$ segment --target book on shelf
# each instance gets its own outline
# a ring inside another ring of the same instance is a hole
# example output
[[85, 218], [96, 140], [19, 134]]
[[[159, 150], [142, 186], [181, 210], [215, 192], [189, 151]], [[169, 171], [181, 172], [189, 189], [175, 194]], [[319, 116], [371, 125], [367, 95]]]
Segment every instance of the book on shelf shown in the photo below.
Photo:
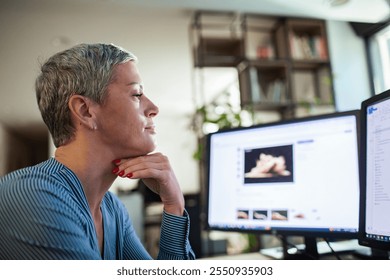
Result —
[[291, 54], [294, 59], [327, 59], [327, 53], [324, 38], [320, 36], [299, 35], [291, 33], [290, 36], [290, 42]]
[[259, 73], [256, 68], [253, 67], [249, 69], [249, 73], [251, 86], [251, 101], [254, 103], [281, 103], [286, 101], [286, 93], [285, 81], [278, 79], [273, 80], [266, 83], [260, 81]]
[[252, 67], [249, 70], [249, 75], [251, 87], [251, 98], [253, 103], [258, 103], [266, 101], [266, 96], [265, 96], [260, 84], [258, 76], [258, 72], [256, 68]]
[[267, 91], [267, 101], [271, 102], [272, 103], [281, 103], [286, 101], [285, 90], [285, 82], [279, 79], [277, 79], [269, 83]]
[[313, 74], [313, 73], [302, 71], [296, 71], [293, 75], [293, 86], [294, 98], [297, 103], [307, 103], [314, 104], [316, 100], [315, 87], [315, 78]]

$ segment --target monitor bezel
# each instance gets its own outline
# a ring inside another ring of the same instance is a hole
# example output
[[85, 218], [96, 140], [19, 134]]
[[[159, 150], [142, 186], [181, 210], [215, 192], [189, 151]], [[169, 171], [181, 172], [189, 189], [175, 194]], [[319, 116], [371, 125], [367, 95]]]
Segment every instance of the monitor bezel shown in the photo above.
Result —
[[[320, 238], [351, 239], [357, 239], [358, 235], [358, 231], [354, 232], [346, 231], [330, 231], [316, 230], [313, 228], [274, 228], [252, 229], [230, 228], [221, 228], [210, 225], [209, 218], [210, 177], [210, 145], [211, 139], [214, 135], [219, 134], [233, 132], [240, 130], [244, 130], [260, 128], [272, 126], [277, 126], [292, 123], [298, 123], [323, 119], [347, 116], [354, 116], [356, 120], [357, 146], [358, 152], [360, 148], [360, 110], [351, 110], [347, 111], [330, 113], [297, 118], [278, 121], [255, 125], [248, 127], [241, 127], [224, 129], [208, 134], [206, 140], [206, 150], [205, 171], [206, 175], [205, 177], [206, 193], [205, 226], [206, 230], [211, 230], [231, 232], [236, 232], [273, 235], [288, 236], [296, 236]], [[358, 160], [360, 163], [359, 152], [358, 154]]]
[[361, 104], [361, 122], [360, 126], [361, 130], [360, 149], [360, 191], [359, 214], [359, 224], [358, 241], [360, 245], [372, 248], [381, 250], [390, 251], [390, 242], [381, 241], [369, 238], [366, 237], [366, 232], [365, 228], [366, 224], [366, 195], [367, 187], [366, 182], [367, 174], [366, 170], [367, 152], [367, 116], [366, 112], [368, 107], [377, 103], [385, 100], [390, 98], [390, 89], [377, 95], [371, 97], [365, 100]]

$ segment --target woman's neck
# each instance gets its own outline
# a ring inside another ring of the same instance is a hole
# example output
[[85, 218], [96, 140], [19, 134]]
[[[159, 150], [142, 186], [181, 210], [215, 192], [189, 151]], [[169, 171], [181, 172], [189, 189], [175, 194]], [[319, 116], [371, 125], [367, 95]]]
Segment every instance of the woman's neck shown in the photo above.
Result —
[[91, 147], [83, 147], [78, 143], [72, 142], [72, 143], [59, 147], [55, 152], [55, 159], [73, 171], [81, 182], [90, 207], [91, 213], [96, 213], [100, 207], [103, 197], [114, 181], [117, 176], [110, 171], [113, 169], [113, 165], [110, 159], [102, 152], [95, 152], [99, 150]]

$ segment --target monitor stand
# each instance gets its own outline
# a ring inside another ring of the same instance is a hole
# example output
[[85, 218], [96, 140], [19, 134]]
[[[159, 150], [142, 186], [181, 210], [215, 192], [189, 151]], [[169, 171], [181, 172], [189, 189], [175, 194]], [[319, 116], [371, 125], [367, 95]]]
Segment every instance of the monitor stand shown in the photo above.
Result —
[[352, 255], [356, 258], [361, 259], [389, 259], [389, 252], [370, 248], [361, 246], [358, 243], [355, 239], [334, 242], [331, 246], [329, 242], [323, 241], [317, 243], [317, 239], [314, 237], [304, 237], [304, 248], [302, 245], [297, 245], [295, 250], [292, 250], [288, 244], [292, 244], [287, 241], [287, 236], [282, 237], [283, 249], [283, 259], [298, 259], [307, 260], [320, 259], [325, 257], [329, 255], [333, 255], [340, 259], [342, 254]]
[[305, 237], [304, 240], [305, 248], [302, 250], [300, 250], [295, 253], [290, 253], [289, 247], [289, 243], [286, 236], [282, 236], [283, 255], [283, 259], [290, 260], [308, 260], [319, 259], [319, 255], [317, 247], [317, 239], [314, 237]]
[[261, 254], [276, 259], [306, 260], [321, 259], [332, 259], [335, 257], [338, 259], [348, 259], [353, 257], [360, 259], [386, 259], [386, 254], [382, 252], [372, 252], [371, 248], [359, 245], [358, 240], [356, 239], [351, 239], [333, 240], [329, 242], [325, 240], [323, 241], [317, 241], [317, 238], [313, 237], [304, 237], [304, 241], [303, 244], [291, 244], [288, 239], [288, 236], [280, 236], [283, 246], [259, 250]]

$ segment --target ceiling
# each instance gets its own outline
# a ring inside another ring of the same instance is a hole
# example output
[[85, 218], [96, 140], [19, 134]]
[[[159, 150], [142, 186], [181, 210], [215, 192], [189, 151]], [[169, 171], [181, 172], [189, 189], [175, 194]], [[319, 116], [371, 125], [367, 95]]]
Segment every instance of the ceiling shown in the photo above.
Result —
[[[103, 9], [112, 6], [134, 10], [134, 8], [141, 9], [145, 8], [160, 9], [173, 9], [186, 11], [197, 10], [223, 10], [292, 16], [312, 17], [331, 20], [374, 23], [389, 18], [389, 0], [351, 0], [343, 6], [330, 7], [329, 2], [334, 0], [69, 0], [65, 1], [59, 0], [0, 0], [0, 37], [14, 39], [23, 28], [18, 18], [32, 11], [36, 14], [41, 15], [42, 19], [46, 19], [49, 9], [60, 11], [64, 9], [69, 13], [69, 9], [76, 11], [79, 9], [93, 4], [94, 8], [99, 7]], [[9, 65], [5, 62], [0, 68], [0, 83], [2, 87], [0, 107], [0, 122], [20, 128], [19, 130], [41, 133], [45, 131], [36, 104], [18, 94], [5, 94], [13, 91], [13, 85], [10, 81]], [[12, 48], [12, 42], [0, 42], [0, 60], [5, 61], [11, 61], [6, 57], [8, 52], [7, 48]], [[29, 86], [34, 83], [29, 76], [35, 74], [27, 68], [17, 72], [29, 78], [19, 77], [19, 81], [27, 80]], [[78, 32], [75, 30], [66, 30], [68, 40], [73, 41], [69, 36]], [[17, 110], [9, 104], [23, 104]], [[35, 30], [41, 33], [54, 31], [45, 30]], [[57, 34], [59, 39], [63, 38], [63, 34]], [[21, 43], [28, 45], [27, 40]], [[107, 9], [107, 13], [113, 12]], [[24, 121], [18, 124], [18, 120]], [[23, 13], [19, 13], [22, 9]]]
[[[116, 2], [127, 5], [133, 5], [135, 4], [143, 6], [167, 8], [197, 9], [214, 10], [227, 10], [243, 12], [249, 12], [267, 14], [275, 14], [292, 16], [315, 17], [325, 19], [358, 22], [368, 22], [373, 23], [389, 18], [389, 0], [195, 0], [103, 0], [97, 0], [101, 2], [107, 1]], [[343, 5], [336, 5], [338, 2], [347, 2]]]

